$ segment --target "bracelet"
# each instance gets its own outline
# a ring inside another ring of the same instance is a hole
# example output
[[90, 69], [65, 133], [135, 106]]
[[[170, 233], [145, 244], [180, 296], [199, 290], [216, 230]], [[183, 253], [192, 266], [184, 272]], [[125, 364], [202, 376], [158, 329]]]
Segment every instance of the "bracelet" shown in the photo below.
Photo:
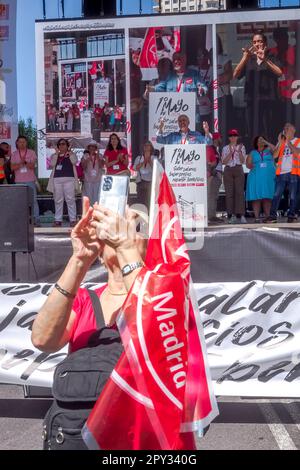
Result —
[[76, 296], [67, 291], [63, 289], [56, 283], [54, 287], [63, 295], [68, 298], [74, 299]]

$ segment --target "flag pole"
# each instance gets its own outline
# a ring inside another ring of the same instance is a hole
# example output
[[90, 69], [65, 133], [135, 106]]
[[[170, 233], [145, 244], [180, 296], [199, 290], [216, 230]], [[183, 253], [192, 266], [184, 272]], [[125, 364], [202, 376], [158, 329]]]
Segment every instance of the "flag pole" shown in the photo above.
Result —
[[151, 191], [150, 203], [149, 220], [149, 235], [148, 233], [149, 239], [151, 236], [153, 231], [155, 220], [155, 204], [156, 188], [156, 184], [158, 173], [158, 166], [159, 162], [157, 157], [155, 157], [153, 161], [153, 170], [152, 174]]

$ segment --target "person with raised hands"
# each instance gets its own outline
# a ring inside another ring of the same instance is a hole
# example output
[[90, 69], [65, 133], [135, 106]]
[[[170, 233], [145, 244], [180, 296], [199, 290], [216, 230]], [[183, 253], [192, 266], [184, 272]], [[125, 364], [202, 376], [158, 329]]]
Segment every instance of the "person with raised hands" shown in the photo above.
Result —
[[222, 162], [225, 166], [224, 173], [224, 182], [226, 201], [226, 210], [229, 224], [238, 223], [246, 224], [247, 222], [244, 216], [245, 212], [245, 206], [244, 187], [245, 177], [243, 167], [243, 165], [246, 161], [246, 151], [245, 147], [242, 143], [238, 143], [239, 133], [237, 129], [232, 129], [228, 131], [229, 144], [224, 147], [222, 151]]
[[[35, 347], [46, 353], [56, 352], [68, 344], [69, 348], [67, 357], [57, 366], [53, 383], [53, 403], [46, 415], [43, 424], [43, 448], [49, 450], [89, 450], [82, 435], [84, 425], [103, 390], [123, 351], [123, 346], [117, 327], [116, 320], [127, 297], [129, 291], [143, 265], [145, 242], [135, 233], [135, 214], [128, 209], [124, 218], [99, 205], [90, 208], [88, 197], [83, 198], [83, 216], [71, 232], [73, 252], [64, 271], [35, 318], [32, 329], [32, 342]], [[95, 260], [100, 256], [108, 272], [108, 282], [93, 290], [79, 287], [88, 270]]]
[[109, 138], [109, 141], [106, 149], [104, 153], [105, 165], [106, 170], [106, 174], [111, 175], [117, 174], [120, 175], [126, 175], [130, 177], [129, 163], [129, 159], [128, 150], [122, 146], [121, 141], [119, 137], [116, 133], [112, 133]]
[[70, 352], [86, 347], [90, 334], [98, 329], [88, 291], [80, 286], [88, 270], [97, 258], [101, 257], [108, 273], [108, 283], [95, 290], [101, 305], [106, 325], [116, 328], [115, 320], [131, 286], [143, 265], [143, 258], [145, 254], [145, 240], [137, 235], [135, 227], [136, 214], [128, 208], [124, 218], [97, 204], [90, 208], [88, 197], [83, 197], [83, 214], [81, 219], [73, 229], [71, 233], [73, 252], [64, 271], [36, 317], [32, 330], [32, 341], [35, 347], [46, 352], [56, 352], [69, 343]]
[[168, 134], [164, 134], [164, 121], [165, 120], [161, 119], [158, 130], [157, 135], [157, 143], [166, 145], [173, 144], [203, 144], [212, 145], [212, 137], [210, 132], [208, 123], [205, 121], [202, 123], [204, 135], [197, 131], [192, 131], [189, 127], [190, 121], [188, 116], [184, 114], [180, 114], [178, 118], [178, 124], [179, 130]]
[[278, 141], [273, 154], [274, 159], [278, 159], [276, 167], [276, 181], [275, 190], [270, 213], [270, 217], [268, 217], [267, 222], [273, 223], [277, 223], [277, 213], [283, 193], [287, 186], [289, 193], [288, 223], [292, 223], [297, 221], [297, 215], [296, 211], [297, 207], [297, 201], [300, 172], [300, 138], [295, 137], [296, 130], [294, 125], [290, 123], [286, 123], [283, 130], [278, 137]]
[[273, 125], [275, 108], [278, 98], [278, 80], [282, 75], [282, 69], [279, 59], [269, 52], [267, 45], [267, 38], [262, 32], [258, 31], [252, 35], [251, 45], [242, 49], [242, 58], [235, 68], [233, 74], [233, 78], [241, 79], [245, 76], [244, 95], [244, 99], [246, 103], [246, 109], [247, 131], [248, 137], [252, 139], [253, 135], [263, 134], [269, 139], [275, 138]]

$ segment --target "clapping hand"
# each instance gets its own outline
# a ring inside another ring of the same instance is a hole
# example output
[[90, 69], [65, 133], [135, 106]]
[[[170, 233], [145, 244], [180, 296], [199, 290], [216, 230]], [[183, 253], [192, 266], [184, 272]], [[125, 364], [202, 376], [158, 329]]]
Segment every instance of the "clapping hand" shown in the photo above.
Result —
[[286, 137], [281, 131], [278, 136], [278, 143], [281, 144], [286, 142]]
[[257, 57], [259, 60], [264, 61], [266, 58], [266, 53], [267, 47], [265, 46], [262, 48], [256, 49], [254, 52], [254, 53]]
[[256, 49], [255, 48], [254, 46], [250, 46], [252, 47], [248, 47], [242, 48], [243, 55], [248, 58], [250, 58], [250, 56], [254, 54]]
[[149, 96], [149, 91], [150, 93], [149, 86], [147, 83], [144, 94], [145, 99], [146, 98], [150, 97]]
[[163, 133], [164, 126], [165, 122], [164, 124], [164, 118], [161, 118], [159, 124], [159, 133]]

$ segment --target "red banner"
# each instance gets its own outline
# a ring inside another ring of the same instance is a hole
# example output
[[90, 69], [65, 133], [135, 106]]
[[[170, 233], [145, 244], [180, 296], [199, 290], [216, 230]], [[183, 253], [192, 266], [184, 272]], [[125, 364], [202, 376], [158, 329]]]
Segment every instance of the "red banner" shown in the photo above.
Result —
[[142, 50], [139, 57], [139, 66], [142, 68], [154, 68], [156, 67], [158, 62], [157, 55], [157, 51], [155, 33], [155, 28], [148, 28], [145, 37]]

